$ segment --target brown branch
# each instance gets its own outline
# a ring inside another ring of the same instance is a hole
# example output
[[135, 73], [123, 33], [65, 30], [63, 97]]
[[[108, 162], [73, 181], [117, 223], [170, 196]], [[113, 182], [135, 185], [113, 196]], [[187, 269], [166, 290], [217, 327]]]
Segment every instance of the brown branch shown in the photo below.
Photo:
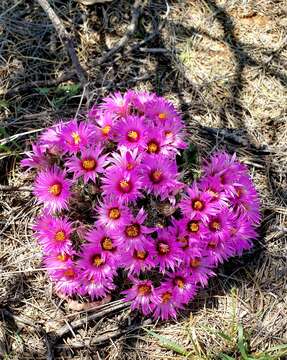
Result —
[[137, 28], [139, 18], [142, 12], [142, 10], [143, 2], [140, 0], [136, 0], [134, 3], [132, 13], [132, 17], [130, 25], [128, 27], [127, 31], [117, 44], [105, 54], [101, 57], [97, 59], [96, 64], [100, 65], [104, 63], [109, 60], [113, 55], [121, 50], [127, 43], [130, 38], [135, 32]]
[[5, 185], [0, 185], [0, 191], [6, 192], [5, 191], [9, 192], [16, 191], [25, 191], [32, 192], [32, 187], [19, 186]]
[[72, 38], [65, 28], [61, 20], [52, 8], [47, 0], [36, 0], [43, 9], [51, 21], [59, 37], [66, 48], [67, 52], [68, 52], [79, 79], [83, 86], [87, 83], [87, 79], [86, 74], [79, 61], [74, 47]]

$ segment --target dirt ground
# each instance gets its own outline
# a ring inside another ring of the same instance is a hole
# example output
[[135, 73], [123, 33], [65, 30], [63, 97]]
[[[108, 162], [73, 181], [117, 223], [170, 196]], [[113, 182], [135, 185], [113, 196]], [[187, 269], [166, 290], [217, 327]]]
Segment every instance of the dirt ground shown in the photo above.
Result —
[[[265, 360], [284, 358], [283, 351], [271, 349], [287, 342], [286, 264], [287, 202], [286, 184], [287, 164], [287, 118], [286, 114], [287, 94], [287, 3], [283, 0], [239, 0], [135, 1], [119, 0], [88, 6], [74, 0], [53, 0], [49, 1], [71, 37], [80, 63], [88, 80], [80, 82], [71, 60], [52, 23], [36, 0], [1, 0], [0, 8], [0, 359], [98, 359], [247, 359], [242, 351], [242, 341], [254, 359], [266, 354]], [[193, 165], [194, 171], [204, 156], [219, 148], [237, 153], [240, 160], [247, 164], [261, 198], [262, 220], [259, 239], [252, 250], [241, 258], [233, 259], [219, 268], [218, 274], [179, 317], [176, 321], [153, 323], [130, 311], [116, 300], [89, 312], [69, 308], [67, 301], [56, 296], [41, 264], [41, 253], [30, 228], [39, 209], [29, 189], [33, 176], [20, 169], [19, 162], [41, 129], [59, 120], [81, 115], [97, 100], [113, 90], [143, 89], [157, 92], [173, 101], [184, 114], [196, 160]], [[73, 328], [68, 324], [82, 318], [81, 326]], [[119, 44], [123, 45], [105, 59], [104, 55]], [[97, 314], [94, 321], [90, 321], [89, 314]], [[243, 327], [244, 337], [239, 332]]]

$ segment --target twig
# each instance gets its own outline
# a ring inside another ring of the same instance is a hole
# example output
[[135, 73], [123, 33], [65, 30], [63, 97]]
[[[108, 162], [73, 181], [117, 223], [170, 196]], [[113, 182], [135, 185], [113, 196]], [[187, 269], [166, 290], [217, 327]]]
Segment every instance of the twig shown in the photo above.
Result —
[[69, 34], [65, 28], [61, 20], [52, 8], [47, 0], [36, 0], [42, 8], [50, 19], [56, 31], [67, 50], [71, 59], [73, 65], [76, 71], [78, 77], [83, 86], [87, 83], [86, 74], [79, 61], [73, 44], [73, 41]]
[[118, 52], [125, 46], [129, 39], [135, 32], [137, 28], [139, 18], [142, 12], [142, 6], [143, 4], [141, 0], [136, 0], [133, 7], [132, 14], [131, 24], [128, 27], [127, 31], [117, 44], [105, 54], [101, 57], [97, 59], [96, 64], [100, 65], [104, 63], [109, 60], [114, 54]]
[[24, 191], [31, 192], [33, 190], [32, 187], [19, 186], [7, 185], [0, 185], [0, 191], [8, 191], [6, 192], [15, 191], [21, 191], [19, 192]]
[[76, 71], [72, 71], [68, 73], [63, 75], [56, 79], [33, 81], [17, 86], [9, 90], [5, 93], [5, 96], [9, 97], [13, 97], [19, 93], [24, 93], [31, 90], [31, 89], [41, 87], [49, 87], [53, 86], [58, 85], [69, 80], [70, 80], [77, 74]]
[[56, 331], [56, 335], [58, 338], [58, 340], [73, 329], [74, 330], [79, 328], [85, 325], [89, 322], [101, 318], [106, 315], [111, 313], [112, 312], [124, 309], [128, 307], [130, 305], [127, 303], [120, 303], [113, 306], [110, 306], [103, 310], [99, 312], [94, 313], [86, 317], [81, 318], [61, 327], [60, 329]]

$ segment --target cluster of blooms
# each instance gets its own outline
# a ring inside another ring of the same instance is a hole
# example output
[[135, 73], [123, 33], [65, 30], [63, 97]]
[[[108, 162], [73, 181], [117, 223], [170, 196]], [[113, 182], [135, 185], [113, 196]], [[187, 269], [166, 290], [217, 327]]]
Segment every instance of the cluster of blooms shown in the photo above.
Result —
[[[115, 289], [115, 277], [120, 269], [124, 269], [126, 276], [122, 284], [124, 299], [131, 302], [131, 308], [140, 310], [143, 314], [163, 319], [175, 317], [178, 310], [192, 300], [200, 287], [206, 286], [216, 267], [229, 257], [239, 255], [252, 246], [252, 239], [256, 238], [256, 226], [260, 221], [258, 197], [245, 166], [225, 152], [217, 153], [203, 165], [203, 175], [199, 181], [189, 185], [184, 184], [177, 169], [176, 155], [187, 146], [184, 141], [184, 128], [181, 117], [172, 104], [163, 98], [144, 92], [127, 91], [124, 95], [117, 93], [103, 99], [102, 103], [92, 108], [84, 121], [71, 120], [67, 122], [61, 122], [43, 132], [26, 159], [22, 160], [22, 166], [37, 169], [34, 187], [34, 193], [39, 203], [43, 204], [43, 211], [35, 223], [36, 236], [43, 250], [45, 266], [57, 292], [70, 296], [88, 296], [91, 300], [103, 297]], [[164, 217], [158, 213], [156, 204], [168, 204], [177, 209], [175, 213]], [[86, 206], [79, 208], [79, 203], [84, 201]], [[81, 220], [87, 214], [86, 221]]]

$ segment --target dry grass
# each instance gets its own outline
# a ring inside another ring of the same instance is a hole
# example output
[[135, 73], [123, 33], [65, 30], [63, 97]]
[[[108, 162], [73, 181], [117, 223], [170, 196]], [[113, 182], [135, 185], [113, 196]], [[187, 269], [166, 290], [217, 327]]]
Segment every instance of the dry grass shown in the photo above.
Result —
[[[261, 352], [275, 345], [287, 342], [286, 297], [286, 256], [287, 201], [286, 188], [287, 160], [286, 91], [287, 85], [286, 4], [284, 0], [225, 1], [221, 0], [168, 1], [169, 7], [162, 1], [146, 2], [137, 30], [124, 49], [102, 66], [96, 66], [97, 59], [124, 36], [131, 17], [131, 5], [129, 1], [121, 0], [89, 7], [82, 6], [75, 1], [50, 1], [66, 27], [74, 37], [79, 59], [89, 76], [89, 86], [84, 91], [77, 85], [77, 77], [72, 75], [65, 85], [37, 86], [38, 81], [56, 79], [72, 71], [70, 61], [51, 24], [35, 1], [3, 0], [0, 5], [0, 82], [1, 137], [0, 172], [0, 184], [28, 186], [33, 179], [19, 169], [18, 161], [35, 136], [33, 131], [49, 125], [58, 119], [70, 117], [85, 110], [94, 102], [109, 91], [131, 87], [156, 91], [174, 101], [182, 110], [190, 130], [190, 140], [195, 146], [199, 160], [217, 148], [226, 148], [230, 151], [237, 151], [240, 159], [248, 165], [261, 197], [263, 219], [260, 230], [260, 237], [254, 249], [239, 259], [234, 259], [220, 268], [218, 277], [211, 281], [209, 288], [200, 292], [196, 299], [178, 320], [146, 326], [157, 333], [173, 340], [185, 347], [191, 359], [217, 359], [220, 352], [241, 357], [237, 351], [236, 328], [242, 323], [252, 352]], [[6, 359], [47, 359], [47, 344], [40, 328], [48, 332], [57, 331], [63, 324], [86, 315], [68, 308], [67, 302], [55, 296], [45, 273], [41, 268], [41, 252], [32, 236], [31, 225], [38, 209], [30, 192], [5, 192], [0, 190], [0, 305], [31, 324], [25, 325], [4, 315], [0, 319], [0, 355], [7, 351]], [[56, 359], [179, 359], [184, 357], [159, 345], [159, 340], [139, 329], [125, 332], [129, 325], [140, 325], [141, 318], [126, 309], [90, 323], [61, 340], [56, 347]], [[206, 132], [201, 126], [216, 128], [232, 128], [245, 142], [245, 146], [225, 140], [219, 132]], [[96, 340], [100, 335], [111, 333], [123, 329], [123, 334], [100, 344], [77, 349], [74, 344]], [[221, 330], [233, 338], [231, 342], [218, 335]], [[14, 88], [23, 85], [25, 89], [13, 93]], [[17, 139], [10, 138], [17, 133]]]

